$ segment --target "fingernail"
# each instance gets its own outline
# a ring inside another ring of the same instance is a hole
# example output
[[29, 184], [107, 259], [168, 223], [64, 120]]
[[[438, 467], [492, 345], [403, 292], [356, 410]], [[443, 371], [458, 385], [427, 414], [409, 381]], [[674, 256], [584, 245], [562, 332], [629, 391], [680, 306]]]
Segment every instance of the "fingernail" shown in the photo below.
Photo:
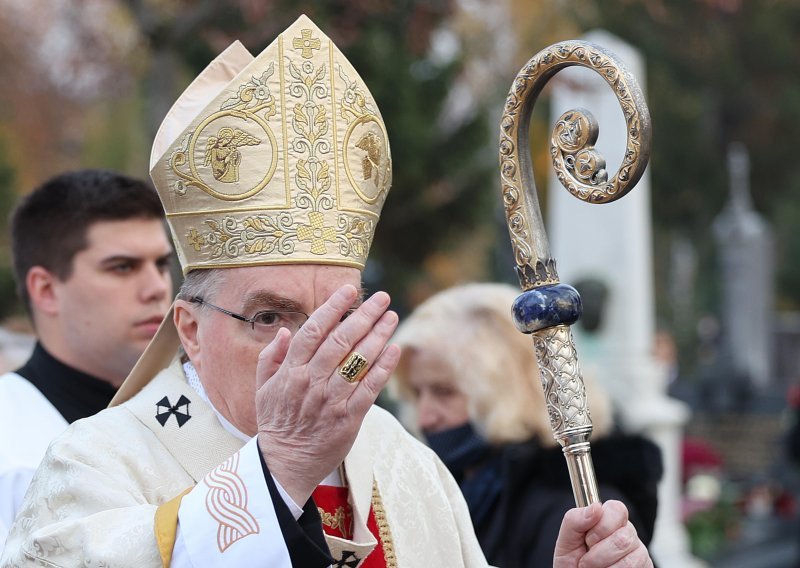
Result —
[[588, 520], [589, 519], [591, 519], [594, 515], [594, 504], [587, 506], [584, 509], [584, 518]]
[[384, 306], [388, 306], [390, 302], [390, 296], [385, 292], [380, 291], [375, 293], [372, 297], [377, 304]]
[[341, 287], [339, 291], [341, 296], [349, 300], [353, 296], [358, 293], [357, 292], [356, 288], [350, 284], [347, 284]]

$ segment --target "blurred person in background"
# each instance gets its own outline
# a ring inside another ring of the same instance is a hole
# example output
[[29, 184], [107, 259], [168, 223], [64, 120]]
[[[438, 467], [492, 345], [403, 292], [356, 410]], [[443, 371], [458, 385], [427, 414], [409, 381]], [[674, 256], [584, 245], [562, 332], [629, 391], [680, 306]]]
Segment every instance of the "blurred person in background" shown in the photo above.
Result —
[[172, 248], [163, 223], [163, 211], [157, 193], [149, 183], [109, 171], [87, 170], [64, 173], [47, 181], [20, 201], [11, 216], [11, 245], [18, 296], [25, 305], [38, 339], [30, 359], [18, 370], [0, 376], [0, 544], [4, 541], [29, 483], [49, 443], [71, 423], [105, 408], [155, 333], [167, 311], [172, 293], [170, 267]]
[[[567, 468], [561, 448], [554, 439], [550, 427], [531, 338], [519, 332], [512, 322], [511, 307], [520, 290], [504, 284], [467, 284], [438, 293], [419, 306], [399, 327], [394, 340], [404, 350], [391, 384], [400, 402], [400, 415], [410, 430], [423, 436], [456, 478], [467, 502], [479, 541], [490, 563], [501, 568], [550, 566], [561, 519], [575, 505]], [[587, 376], [586, 387], [593, 420], [592, 454], [603, 500], [618, 499], [627, 505], [630, 519], [646, 546], [652, 538], [656, 515], [658, 481], [663, 471], [659, 447], [642, 437], [613, 432], [608, 398]]]

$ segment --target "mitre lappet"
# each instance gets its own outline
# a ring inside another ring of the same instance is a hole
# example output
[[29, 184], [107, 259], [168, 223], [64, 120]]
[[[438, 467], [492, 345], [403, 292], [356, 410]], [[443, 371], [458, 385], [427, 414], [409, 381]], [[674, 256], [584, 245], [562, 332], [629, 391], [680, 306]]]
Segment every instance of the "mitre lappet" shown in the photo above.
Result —
[[[328, 264], [364, 268], [378, 219], [391, 184], [391, 158], [386, 130], [376, 103], [360, 76], [336, 46], [308, 17], [302, 15], [255, 58], [238, 40], [212, 61], [176, 101], [159, 128], [151, 151], [150, 174], [160, 195], [183, 273], [199, 269], [281, 264]], [[173, 358], [179, 345], [170, 310], [154, 339], [115, 397], [112, 406], [130, 398]]]

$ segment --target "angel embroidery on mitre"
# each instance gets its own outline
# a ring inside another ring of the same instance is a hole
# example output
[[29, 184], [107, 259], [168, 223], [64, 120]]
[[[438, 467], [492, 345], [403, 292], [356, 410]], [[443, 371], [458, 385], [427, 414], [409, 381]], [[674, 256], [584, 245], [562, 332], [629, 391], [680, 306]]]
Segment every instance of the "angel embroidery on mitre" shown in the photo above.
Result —
[[239, 167], [242, 157], [241, 152], [237, 149], [241, 146], [251, 146], [260, 144], [262, 141], [242, 130], [228, 127], [222, 127], [216, 136], [210, 136], [207, 141], [204, 166], [211, 166], [213, 175], [216, 180], [227, 183], [239, 182]]
[[357, 142], [356, 147], [366, 152], [362, 160], [362, 171], [364, 180], [372, 178], [377, 188], [379, 181], [379, 166], [381, 158], [381, 146], [379, 138], [372, 132], [368, 132], [361, 137]]

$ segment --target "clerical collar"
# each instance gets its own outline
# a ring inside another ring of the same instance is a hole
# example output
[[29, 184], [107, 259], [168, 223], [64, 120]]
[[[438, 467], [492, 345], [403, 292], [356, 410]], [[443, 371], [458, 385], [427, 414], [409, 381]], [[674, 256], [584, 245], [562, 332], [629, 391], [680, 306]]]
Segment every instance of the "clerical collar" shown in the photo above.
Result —
[[33, 384], [62, 415], [67, 422], [71, 423], [82, 418], [93, 415], [107, 407], [117, 390], [110, 383], [66, 365], [49, 354], [38, 341], [31, 357], [22, 368], [15, 372]]

